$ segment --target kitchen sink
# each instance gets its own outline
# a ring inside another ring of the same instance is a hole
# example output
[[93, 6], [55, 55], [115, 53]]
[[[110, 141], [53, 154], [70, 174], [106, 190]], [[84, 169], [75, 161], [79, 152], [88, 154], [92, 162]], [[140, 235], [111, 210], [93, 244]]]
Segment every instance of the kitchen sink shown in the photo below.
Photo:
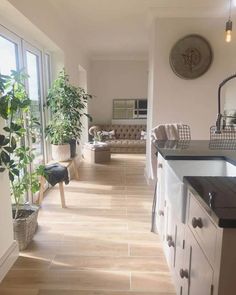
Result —
[[165, 177], [165, 188], [166, 196], [171, 204], [176, 213], [177, 217], [185, 224], [186, 207], [187, 197], [187, 188], [183, 181], [183, 176], [236, 176], [236, 166], [223, 160], [170, 160], [167, 161]]

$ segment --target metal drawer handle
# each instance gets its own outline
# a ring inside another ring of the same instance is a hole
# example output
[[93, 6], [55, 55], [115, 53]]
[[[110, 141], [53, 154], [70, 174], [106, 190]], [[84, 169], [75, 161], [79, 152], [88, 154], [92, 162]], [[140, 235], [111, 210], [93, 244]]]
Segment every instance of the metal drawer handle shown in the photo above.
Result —
[[159, 210], [158, 213], [159, 216], [164, 216], [164, 211], [163, 210]]
[[203, 226], [202, 219], [200, 218], [195, 218], [195, 216], [192, 220], [192, 224], [193, 228], [198, 228], [196, 227], [202, 228]]
[[184, 278], [188, 279], [189, 275], [188, 274], [188, 270], [187, 269], [183, 270], [185, 269], [180, 269], [180, 276], [183, 280]]

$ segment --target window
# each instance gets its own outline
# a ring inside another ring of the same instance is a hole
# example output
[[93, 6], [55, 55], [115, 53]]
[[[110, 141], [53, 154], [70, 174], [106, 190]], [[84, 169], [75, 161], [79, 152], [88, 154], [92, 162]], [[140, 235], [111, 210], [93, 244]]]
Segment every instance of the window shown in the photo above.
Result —
[[113, 102], [113, 119], [143, 119], [147, 118], [147, 99], [114, 99]]
[[27, 50], [26, 52], [26, 56], [27, 72], [29, 76], [28, 81], [28, 94], [31, 100], [31, 112], [32, 116], [36, 118], [40, 122], [40, 126], [37, 128], [36, 133], [36, 142], [32, 143], [31, 144], [33, 149], [34, 147], [35, 151], [35, 158], [33, 162], [33, 169], [44, 162], [44, 149], [43, 144], [42, 123], [41, 100], [41, 95], [40, 82], [41, 84], [39, 73], [39, 56]]
[[[40, 164], [47, 160], [47, 146], [45, 141], [45, 137], [43, 133], [44, 125], [47, 115], [43, 110], [43, 106], [46, 99], [47, 92], [51, 84], [51, 58], [49, 52], [44, 52], [28, 43], [18, 36], [0, 25], [0, 73], [6, 75], [10, 75], [12, 70], [25, 69], [29, 77], [26, 81], [26, 88], [29, 96], [32, 102], [32, 107], [31, 109], [33, 116], [39, 120], [41, 124], [37, 131], [37, 139], [35, 143], [29, 142], [23, 142], [24, 145], [33, 147], [37, 153], [32, 166], [27, 168], [32, 171]], [[31, 197], [31, 193], [26, 196], [27, 201]]]
[[18, 55], [17, 44], [7, 39], [0, 35], [0, 73], [4, 75], [9, 75], [11, 74], [11, 70], [16, 70], [18, 67]]

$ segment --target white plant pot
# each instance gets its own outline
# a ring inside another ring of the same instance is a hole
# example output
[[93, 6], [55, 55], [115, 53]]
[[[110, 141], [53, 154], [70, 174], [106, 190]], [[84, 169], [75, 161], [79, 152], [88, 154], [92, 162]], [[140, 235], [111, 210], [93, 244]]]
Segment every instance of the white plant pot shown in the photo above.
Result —
[[52, 143], [51, 148], [52, 152], [52, 156], [53, 160], [58, 161], [66, 161], [70, 159], [70, 146], [69, 144], [59, 145], [53, 145]]

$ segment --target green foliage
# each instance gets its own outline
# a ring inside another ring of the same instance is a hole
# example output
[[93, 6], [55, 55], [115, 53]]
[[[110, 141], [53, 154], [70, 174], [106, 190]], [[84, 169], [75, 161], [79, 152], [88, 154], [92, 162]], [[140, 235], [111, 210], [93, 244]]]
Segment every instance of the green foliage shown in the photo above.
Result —
[[59, 74], [57, 79], [54, 81], [52, 86], [47, 97], [47, 105], [51, 111], [52, 119], [48, 125], [46, 129], [46, 133], [49, 138], [50, 136], [51, 143], [56, 144], [61, 144], [68, 143], [72, 139], [78, 140], [81, 136], [83, 125], [82, 127], [81, 117], [86, 116], [91, 120], [92, 120], [91, 116], [85, 112], [88, 100], [88, 99], [92, 98], [92, 95], [86, 93], [84, 89], [80, 87], [75, 87], [69, 83], [69, 76], [66, 74], [64, 68]]
[[[38, 128], [39, 124], [38, 120], [32, 117], [30, 111], [31, 102], [25, 89], [24, 82], [28, 75], [21, 71], [17, 72], [12, 70], [11, 76], [4, 76], [0, 74], [0, 117], [6, 120], [6, 126], [3, 128], [5, 132], [4, 134], [0, 134], [0, 172], [8, 170], [10, 182], [11, 182], [11, 193], [14, 199], [16, 206], [15, 219], [17, 216], [19, 207], [25, 195], [29, 190], [34, 194], [39, 188], [39, 183], [38, 176], [40, 171], [38, 170], [32, 173], [28, 173], [27, 171], [34, 158], [34, 150], [29, 147], [25, 147], [23, 143], [26, 137], [34, 141], [35, 133], [34, 131]], [[27, 131], [25, 127], [25, 126], [27, 126]]]

